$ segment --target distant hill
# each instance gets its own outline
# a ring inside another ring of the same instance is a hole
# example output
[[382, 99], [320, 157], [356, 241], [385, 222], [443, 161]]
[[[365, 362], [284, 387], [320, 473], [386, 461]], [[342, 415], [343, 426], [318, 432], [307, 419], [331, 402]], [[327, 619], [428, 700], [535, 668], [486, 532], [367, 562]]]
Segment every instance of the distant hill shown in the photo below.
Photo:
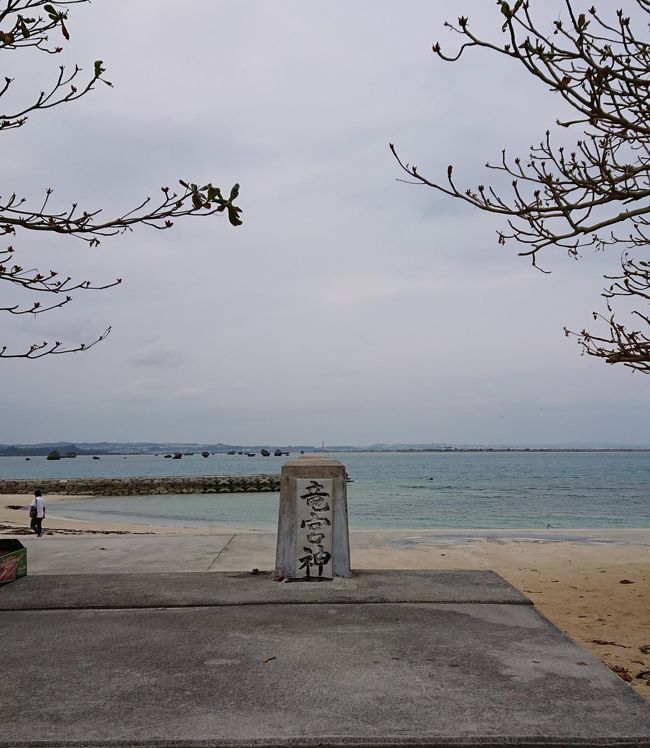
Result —
[[73, 453], [78, 455], [89, 454], [95, 454], [96, 452], [82, 448], [74, 444], [65, 442], [59, 442], [50, 444], [20, 445], [0, 445], [0, 456], [37, 456], [49, 454], [52, 450], [56, 450], [61, 454]]
[[37, 456], [46, 455], [51, 451], [55, 449], [61, 453], [74, 453], [80, 455], [137, 454], [153, 454], [173, 452], [193, 452], [198, 453], [205, 451], [213, 453], [225, 453], [232, 450], [239, 451], [259, 452], [263, 448], [273, 451], [279, 449], [284, 452], [297, 453], [302, 452], [320, 452], [324, 451], [311, 445], [288, 445], [272, 444], [250, 445], [235, 445], [220, 443], [207, 443], [166, 442], [162, 443], [150, 442], [123, 443], [101, 442], [92, 443], [47, 442], [47, 443], [6, 445], [0, 443], [0, 456]]
[[460, 444], [438, 443], [398, 444], [375, 443], [367, 446], [349, 445], [331, 445], [321, 448], [312, 445], [252, 444], [201, 443], [181, 442], [131, 442], [125, 443], [103, 442], [78, 443], [64, 442], [45, 442], [47, 443], [28, 444], [0, 445], [0, 456], [38, 456], [45, 455], [55, 449], [62, 454], [73, 453], [80, 455], [136, 454], [155, 454], [175, 452], [195, 452], [226, 453], [230, 451], [260, 452], [263, 448], [272, 452], [276, 449], [293, 454], [303, 453], [380, 451], [495, 451], [556, 450], [649, 450], [650, 444], [627, 444], [604, 442], [578, 443], [506, 444]]

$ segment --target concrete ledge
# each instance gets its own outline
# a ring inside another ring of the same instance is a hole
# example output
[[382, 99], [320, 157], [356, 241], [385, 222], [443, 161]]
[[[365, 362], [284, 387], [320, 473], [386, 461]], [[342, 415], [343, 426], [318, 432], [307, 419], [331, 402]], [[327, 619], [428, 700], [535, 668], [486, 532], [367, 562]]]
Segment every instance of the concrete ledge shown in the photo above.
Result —
[[271, 571], [253, 575], [249, 572], [197, 572], [152, 574], [136, 574], [42, 575], [25, 577], [0, 594], [0, 610], [57, 610], [61, 609], [191, 607], [238, 605], [300, 604], [378, 604], [382, 603], [495, 604], [530, 605], [528, 598], [494, 572], [488, 571], [361, 571], [353, 573], [352, 577], [320, 582], [274, 582]]

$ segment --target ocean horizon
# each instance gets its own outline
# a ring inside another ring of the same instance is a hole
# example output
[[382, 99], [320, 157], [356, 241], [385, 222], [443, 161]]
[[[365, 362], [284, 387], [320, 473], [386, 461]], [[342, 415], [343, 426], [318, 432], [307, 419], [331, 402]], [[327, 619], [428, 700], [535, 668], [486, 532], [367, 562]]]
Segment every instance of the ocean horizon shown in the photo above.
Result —
[[[442, 452], [355, 452], [331, 454], [345, 465], [350, 478], [347, 495], [351, 529], [522, 528], [650, 528], [650, 452], [542, 451], [446, 451]], [[51, 506], [50, 515], [97, 521], [147, 525], [203, 527], [230, 525], [272, 530], [277, 524], [278, 493], [252, 494], [199, 494], [111, 497], [94, 497], [84, 501], [64, 499]], [[110, 477], [279, 473], [283, 463], [298, 456], [268, 457], [215, 454], [203, 459], [200, 453], [174, 460], [152, 455], [103, 455], [99, 461], [86, 456], [50, 462], [43, 457], [0, 457], [0, 479], [38, 478]]]

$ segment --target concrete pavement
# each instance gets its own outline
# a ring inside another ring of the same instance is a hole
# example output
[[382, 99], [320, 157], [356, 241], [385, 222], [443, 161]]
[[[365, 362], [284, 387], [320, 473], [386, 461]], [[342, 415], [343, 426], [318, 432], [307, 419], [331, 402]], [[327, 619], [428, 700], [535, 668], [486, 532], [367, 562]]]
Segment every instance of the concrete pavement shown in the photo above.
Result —
[[[31, 535], [19, 535], [19, 540], [28, 548], [28, 574], [147, 573], [161, 573], [187, 571], [249, 571], [253, 568], [270, 569], [274, 567], [275, 559], [276, 533], [272, 531], [243, 531], [234, 529], [229, 531], [200, 534], [155, 535], [151, 534], [113, 535], [44, 535], [41, 539]], [[416, 530], [353, 531], [350, 535], [354, 563], [354, 552], [372, 549], [385, 544], [397, 549], [403, 549], [453, 546], [459, 542], [467, 543], [482, 542], [500, 543], [515, 539], [536, 542], [562, 541], [604, 545], [622, 543], [650, 545], [650, 529], [609, 530]]]
[[[611, 746], [650, 747], [650, 706], [619, 678], [540, 615], [525, 596], [491, 571], [361, 571], [346, 579], [314, 583], [272, 581], [276, 533], [231, 533], [204, 535], [21, 536], [28, 549], [28, 576], [0, 588], [0, 748], [35, 746], [121, 746], [167, 748], [174, 746], [366, 746]], [[450, 542], [447, 533], [388, 533], [384, 539], [402, 545]], [[356, 533], [355, 546], [373, 545], [377, 535]]]
[[273, 568], [275, 559], [275, 533], [238, 533], [234, 532], [204, 535], [78, 535], [22, 536], [18, 539], [27, 547], [29, 575], [51, 574], [158, 573], [185, 571], [189, 572], [250, 570], [255, 567], [263, 569]]

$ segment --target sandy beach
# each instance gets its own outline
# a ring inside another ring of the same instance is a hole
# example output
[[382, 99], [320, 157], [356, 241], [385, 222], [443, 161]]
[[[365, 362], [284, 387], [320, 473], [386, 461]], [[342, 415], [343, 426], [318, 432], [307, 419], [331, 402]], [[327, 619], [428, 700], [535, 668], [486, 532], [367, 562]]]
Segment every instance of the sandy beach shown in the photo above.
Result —
[[[526, 594], [543, 614], [607, 665], [620, 670], [620, 674], [643, 696], [650, 699], [650, 529], [600, 530], [497, 531], [404, 531], [350, 532], [353, 568], [361, 569], [492, 569]], [[46, 517], [44, 524], [46, 536], [62, 534], [127, 533], [166, 535], [206, 535], [233, 528], [212, 526], [206, 529], [158, 527], [89, 522], [58, 517]], [[27, 507], [32, 497], [21, 495], [3, 495], [0, 499], [0, 535], [29, 534], [27, 510], [12, 507]], [[47, 496], [50, 506], [61, 500], [71, 501], [71, 496]], [[237, 528], [238, 535], [250, 534], [252, 542], [256, 531]], [[265, 561], [271, 566], [274, 560], [269, 556]], [[73, 497], [81, 502], [87, 497]]]

